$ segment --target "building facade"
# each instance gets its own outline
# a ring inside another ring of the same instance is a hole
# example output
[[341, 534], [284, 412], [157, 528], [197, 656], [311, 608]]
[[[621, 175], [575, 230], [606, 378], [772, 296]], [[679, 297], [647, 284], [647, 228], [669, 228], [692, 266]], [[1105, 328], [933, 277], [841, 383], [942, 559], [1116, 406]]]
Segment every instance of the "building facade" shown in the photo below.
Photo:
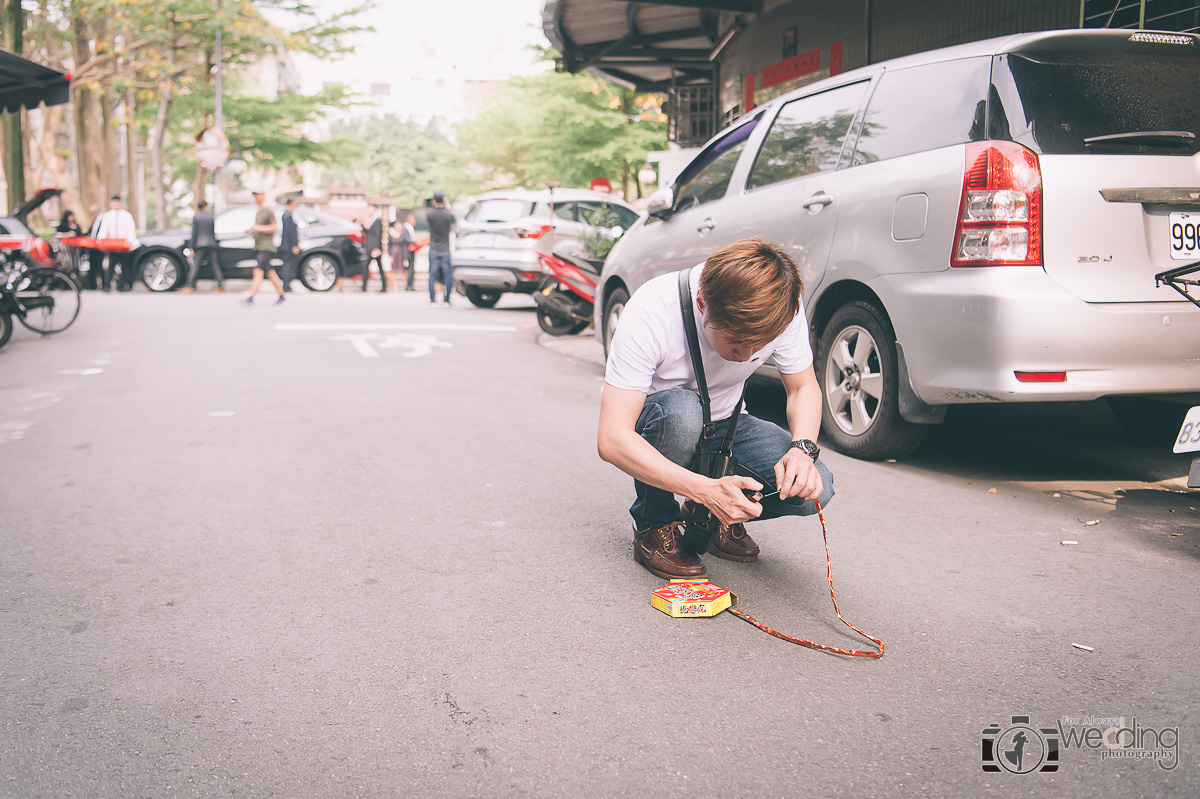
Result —
[[662, 0], [657, 3], [574, 0], [546, 0], [543, 7], [543, 30], [561, 54], [565, 70], [590, 70], [645, 91], [665, 92], [670, 140], [681, 147], [698, 146], [735, 118], [771, 98], [821, 78], [899, 56], [999, 36], [1032, 31], [1086, 27], [1113, 27], [1184, 31], [1200, 30], [1200, 2], [1193, 0], [858, 0]]

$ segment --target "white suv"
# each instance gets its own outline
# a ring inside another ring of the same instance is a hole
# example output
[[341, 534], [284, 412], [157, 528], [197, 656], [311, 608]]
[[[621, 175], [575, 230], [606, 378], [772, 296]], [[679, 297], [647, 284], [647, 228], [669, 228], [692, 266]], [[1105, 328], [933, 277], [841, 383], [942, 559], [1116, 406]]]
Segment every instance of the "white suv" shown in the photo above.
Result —
[[596, 322], [607, 346], [628, 296], [657, 273], [692, 266], [729, 241], [756, 235], [784, 246], [801, 266], [819, 379], [826, 399], [822, 430], [838, 450], [870, 460], [908, 454], [951, 404], [1108, 398], [1117, 414], [1132, 418], [1196, 403], [1200, 387], [1200, 309], [1154, 276], [1200, 257], [1200, 45], [1193, 34], [1088, 30], [1017, 35], [895, 59], [814, 83], [753, 110], [707, 144], [671, 187], [652, 198], [647, 219], [626, 234], [608, 257], [596, 305]]
[[530, 293], [537, 290], [544, 276], [537, 252], [557, 252], [574, 256], [587, 256], [587, 238], [610, 239], [621, 235], [638, 220], [639, 214], [616, 196], [577, 188], [533, 191], [513, 190], [491, 192], [478, 197], [457, 227], [453, 257], [453, 281], [475, 306], [492, 308], [504, 292]]

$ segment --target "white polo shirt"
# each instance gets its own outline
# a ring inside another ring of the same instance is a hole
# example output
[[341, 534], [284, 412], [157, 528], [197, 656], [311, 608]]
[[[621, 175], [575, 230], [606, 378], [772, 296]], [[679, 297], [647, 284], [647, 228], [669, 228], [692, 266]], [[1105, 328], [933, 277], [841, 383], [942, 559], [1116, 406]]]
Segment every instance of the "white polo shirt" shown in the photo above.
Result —
[[[699, 392], [688, 350], [678, 290], [678, 271], [652, 278], [637, 290], [624, 309], [611, 345], [606, 368], [605, 382], [614, 387], [651, 394], [677, 388]], [[696, 318], [702, 358], [710, 394], [712, 419], [719, 420], [731, 415], [742, 392], [744, 383], [769, 358], [773, 358], [781, 374], [797, 374], [812, 365], [813, 357], [809, 341], [807, 323], [802, 301], [798, 314], [780, 336], [743, 363], [726, 361], [709, 344], [703, 329], [703, 320], [696, 303], [703, 263], [692, 268], [690, 278], [693, 307]]]

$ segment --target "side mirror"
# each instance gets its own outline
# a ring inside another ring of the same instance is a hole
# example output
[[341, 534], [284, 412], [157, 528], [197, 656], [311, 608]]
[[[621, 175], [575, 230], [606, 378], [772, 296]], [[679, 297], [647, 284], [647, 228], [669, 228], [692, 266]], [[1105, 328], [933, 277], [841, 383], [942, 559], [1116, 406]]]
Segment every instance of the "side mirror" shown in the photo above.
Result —
[[647, 214], [652, 217], [663, 218], [670, 212], [674, 204], [673, 190], [669, 187], [664, 187], [654, 192], [648, 200], [647, 209]]

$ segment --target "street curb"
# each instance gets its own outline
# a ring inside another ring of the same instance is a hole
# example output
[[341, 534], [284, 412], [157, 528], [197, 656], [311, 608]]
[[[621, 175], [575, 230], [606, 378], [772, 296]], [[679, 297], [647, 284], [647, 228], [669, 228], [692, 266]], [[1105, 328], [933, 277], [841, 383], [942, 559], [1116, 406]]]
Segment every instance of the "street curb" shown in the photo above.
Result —
[[606, 364], [602, 344], [597, 340], [593, 331], [589, 330], [578, 335], [572, 336], [553, 336], [543, 332], [537, 337], [537, 342], [540, 346], [558, 353], [602, 367]]

